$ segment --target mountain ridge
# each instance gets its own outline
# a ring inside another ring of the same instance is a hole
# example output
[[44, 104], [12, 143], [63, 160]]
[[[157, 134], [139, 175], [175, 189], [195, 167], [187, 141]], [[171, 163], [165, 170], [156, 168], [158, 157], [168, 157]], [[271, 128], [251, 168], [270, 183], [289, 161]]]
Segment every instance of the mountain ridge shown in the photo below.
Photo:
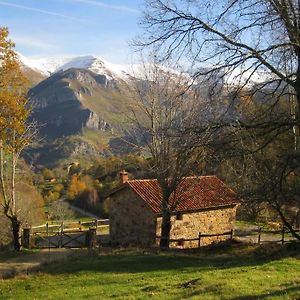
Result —
[[106, 75], [112, 79], [127, 79], [133, 76], [134, 71], [132, 69], [134, 66], [123, 64], [114, 64], [109, 62], [98, 56], [89, 55], [70, 57], [60, 57], [38, 58], [28, 58], [19, 53], [18, 52], [18, 56], [20, 63], [40, 73], [45, 76], [50, 76], [53, 74], [63, 70], [64, 71], [71, 68], [75, 68], [86, 69], [92, 71], [97, 74]]
[[[55, 157], [70, 159], [76, 155], [81, 158], [85, 157], [89, 159], [110, 153], [121, 154], [132, 150], [134, 145], [141, 144], [140, 138], [134, 129], [128, 117], [129, 109], [129, 99], [128, 94], [125, 90], [132, 84], [140, 84], [147, 76], [147, 69], [137, 72], [140, 65], [134, 65], [129, 73], [129, 66], [123, 65], [114, 65], [94, 56], [83, 56], [65, 59], [61, 58], [43, 62], [42, 67], [35, 63], [20, 56], [23, 61], [23, 67], [38, 72], [33, 68], [40, 67], [40, 71], [44, 65], [48, 75], [39, 74], [44, 78], [30, 89], [29, 96], [33, 109], [32, 118], [41, 124], [40, 133], [43, 139], [43, 145], [38, 145], [31, 153], [37, 163], [43, 157], [43, 165], [47, 160], [47, 152], [51, 151], [55, 161]], [[161, 67], [162, 71], [175, 78], [181, 74], [173, 70]], [[204, 100], [208, 88], [205, 83], [198, 86]], [[183, 74], [183, 78], [188, 81], [192, 78]], [[66, 150], [67, 151], [59, 151], [59, 145]], [[125, 141], [130, 141], [127, 145]]]

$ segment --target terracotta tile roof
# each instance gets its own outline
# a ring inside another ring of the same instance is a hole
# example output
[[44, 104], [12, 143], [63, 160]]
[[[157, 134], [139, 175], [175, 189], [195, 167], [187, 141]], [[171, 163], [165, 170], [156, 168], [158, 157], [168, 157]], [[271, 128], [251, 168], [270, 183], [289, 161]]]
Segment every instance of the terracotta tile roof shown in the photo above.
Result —
[[[235, 205], [240, 203], [235, 192], [228, 187], [219, 179], [215, 176], [202, 176], [198, 177], [185, 177], [178, 186], [174, 198], [174, 192], [170, 197], [170, 202], [172, 203], [177, 202], [176, 211], [193, 211], [203, 209], [226, 206]], [[144, 200], [155, 213], [160, 213], [162, 204], [162, 194], [161, 189], [156, 179], [145, 180], [129, 180], [123, 185], [132, 189], [140, 198]]]

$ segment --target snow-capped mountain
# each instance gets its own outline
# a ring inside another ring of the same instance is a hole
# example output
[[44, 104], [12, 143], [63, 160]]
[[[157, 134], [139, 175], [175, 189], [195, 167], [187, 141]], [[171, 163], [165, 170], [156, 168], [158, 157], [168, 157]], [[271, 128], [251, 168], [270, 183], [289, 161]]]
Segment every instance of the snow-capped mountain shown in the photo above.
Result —
[[72, 58], [63, 57], [59, 57], [39, 58], [29, 58], [19, 53], [16, 54], [18, 54], [18, 58], [23, 65], [46, 76], [48, 76], [55, 72], [60, 66], [64, 64], [68, 61], [72, 59]]
[[[27, 58], [19, 53], [18, 55], [22, 64], [46, 77], [47, 77], [59, 71], [65, 71], [72, 68], [85, 69], [93, 72], [97, 74], [106, 76], [107, 80], [116, 80], [121, 79], [126, 81], [135, 78], [141, 78], [145, 77], [145, 73], [149, 75], [148, 65], [138, 65], [140, 64], [128, 65], [114, 64], [107, 61], [98, 56], [94, 56], [90, 55], [86, 56], [70, 57], [60, 57], [38, 58]], [[223, 77], [223, 83], [230, 86], [238, 86], [251, 87], [257, 84], [263, 83], [270, 80], [270, 75], [266, 72], [260, 71], [252, 72], [252, 70], [244, 70], [241, 68], [237, 68]], [[168, 72], [177, 76], [181, 74], [177, 71], [169, 68], [161, 67], [163, 71]], [[191, 76], [186, 73], [187, 78]], [[201, 82], [201, 77], [197, 79]]]
[[67, 57], [61, 57], [39, 58], [27, 58], [19, 53], [19, 58], [21, 62], [28, 67], [43, 74], [43, 75], [48, 76], [59, 71], [64, 71], [73, 68], [80, 68], [89, 70], [97, 74], [106, 76], [108, 80], [122, 78], [120, 79], [125, 79], [130, 77], [132, 72], [132, 67], [128, 65], [124, 65], [112, 64], [97, 56], [89, 56]]
[[56, 72], [57, 71], [63, 70], [63, 71], [67, 70], [71, 68], [78, 68], [87, 69], [97, 74], [101, 75], [105, 75], [108, 79], [108, 80], [120, 78], [125, 79], [130, 76], [130, 66], [126, 65], [122, 65], [114, 64], [110, 63], [99, 57], [95, 56], [81, 56], [73, 58], [66, 63], [57, 68]]
[[241, 68], [237, 68], [231, 72], [228, 72], [228, 76], [227, 74], [224, 79], [224, 84], [226, 84], [233, 87], [241, 86], [246, 87], [252, 87], [257, 84], [261, 84], [271, 80], [274, 79], [274, 75], [272, 76], [267, 72], [262, 70], [253, 72], [253, 70], [245, 70]]

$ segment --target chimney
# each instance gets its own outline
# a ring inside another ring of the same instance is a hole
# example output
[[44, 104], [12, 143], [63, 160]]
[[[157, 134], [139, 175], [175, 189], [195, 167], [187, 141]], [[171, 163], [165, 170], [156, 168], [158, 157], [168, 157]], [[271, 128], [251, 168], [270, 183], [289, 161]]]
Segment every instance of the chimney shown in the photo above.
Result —
[[120, 183], [122, 184], [126, 183], [129, 179], [128, 174], [125, 170], [123, 170], [119, 173], [120, 177]]

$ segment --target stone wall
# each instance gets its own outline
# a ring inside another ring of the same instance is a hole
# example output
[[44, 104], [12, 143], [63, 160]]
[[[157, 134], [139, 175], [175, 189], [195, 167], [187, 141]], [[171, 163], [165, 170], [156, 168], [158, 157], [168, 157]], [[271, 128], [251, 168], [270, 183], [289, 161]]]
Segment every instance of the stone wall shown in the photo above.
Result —
[[155, 242], [155, 221], [156, 217], [149, 207], [145, 204], [143, 200], [139, 198], [129, 189], [125, 189], [110, 196], [110, 236], [112, 243], [124, 245], [153, 245]]
[[[172, 226], [170, 238], [173, 239], [190, 239], [197, 238], [200, 232], [203, 234], [212, 234], [223, 233], [229, 231], [234, 228], [236, 215], [236, 206], [234, 207], [205, 210], [197, 212], [187, 213], [182, 213], [181, 220], [177, 220], [177, 217], [175, 215], [171, 217]], [[230, 238], [230, 236], [221, 236], [219, 237], [205, 237], [201, 238], [201, 246], [210, 244], [216, 242], [223, 241]], [[186, 242], [182, 245], [174, 242], [170, 244], [171, 247], [182, 248], [193, 248], [198, 247], [198, 241], [189, 241], [191, 242]], [[157, 236], [161, 236], [161, 226], [162, 218], [158, 216], [156, 230]], [[157, 244], [160, 241], [156, 240]]]

